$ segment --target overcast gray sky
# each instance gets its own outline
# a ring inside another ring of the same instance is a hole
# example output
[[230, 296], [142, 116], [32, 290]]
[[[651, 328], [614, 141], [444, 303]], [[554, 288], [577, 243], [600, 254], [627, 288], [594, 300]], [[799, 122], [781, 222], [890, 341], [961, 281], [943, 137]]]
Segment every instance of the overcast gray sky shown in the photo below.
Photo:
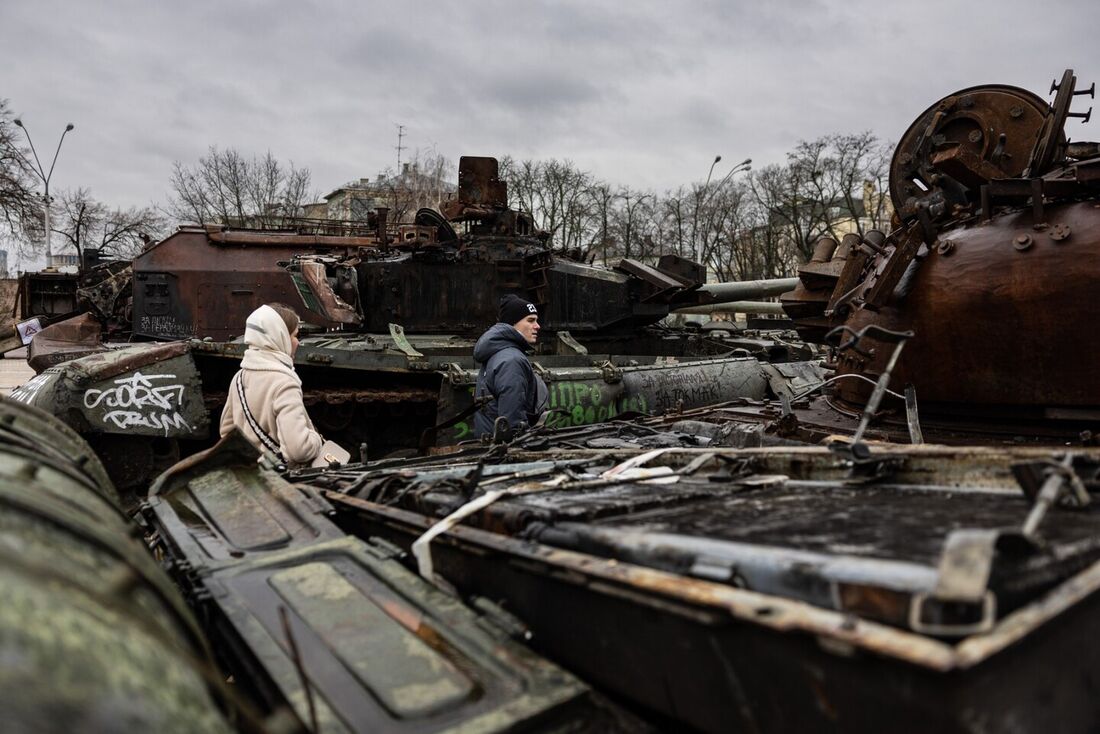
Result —
[[[1100, 78], [1100, 3], [1093, 1], [990, 0], [911, 2], [810, 0], [683, 2], [552, 2], [278, 1], [2, 0], [0, 4], [0, 91], [31, 131], [41, 155], [50, 156], [66, 122], [77, 125], [65, 143], [50, 188], [87, 187], [110, 205], [142, 205], [167, 199], [172, 161], [194, 163], [211, 144], [278, 157], [312, 169], [314, 189], [324, 191], [395, 164], [396, 123], [406, 126], [405, 146], [437, 150], [456, 161], [461, 154], [569, 159], [610, 182], [660, 191], [704, 177], [715, 153], [724, 157], [715, 174], [748, 156], [759, 164], [778, 162], [799, 141], [832, 132], [870, 131], [893, 142], [923, 109], [954, 90], [987, 82], [1022, 86], [1046, 97], [1051, 80], [1072, 66], [1082, 87]], [[1100, 121], [1066, 126], [1072, 139], [1100, 140]], [[1079, 97], [1074, 108], [1083, 111], [1092, 101]]]

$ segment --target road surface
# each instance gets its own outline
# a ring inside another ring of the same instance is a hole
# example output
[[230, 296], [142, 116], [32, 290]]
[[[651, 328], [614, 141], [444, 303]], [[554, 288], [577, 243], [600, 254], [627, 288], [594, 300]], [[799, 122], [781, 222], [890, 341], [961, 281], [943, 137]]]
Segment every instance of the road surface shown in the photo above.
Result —
[[26, 364], [24, 349], [9, 353], [8, 357], [0, 357], [0, 395], [9, 395], [11, 390], [29, 380], [36, 373]]

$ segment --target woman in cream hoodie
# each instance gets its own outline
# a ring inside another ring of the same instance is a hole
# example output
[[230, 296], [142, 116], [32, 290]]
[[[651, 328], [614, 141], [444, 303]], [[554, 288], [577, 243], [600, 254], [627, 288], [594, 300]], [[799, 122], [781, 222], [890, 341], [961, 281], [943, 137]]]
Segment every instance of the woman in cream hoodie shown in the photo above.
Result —
[[278, 453], [292, 465], [309, 465], [321, 450], [324, 440], [314, 427], [305, 409], [300, 379], [294, 369], [293, 356], [297, 348], [299, 318], [293, 309], [281, 304], [262, 305], [246, 319], [245, 340], [247, 348], [238, 371], [231, 382], [228, 397], [221, 417], [220, 435], [224, 437], [235, 426], [255, 447]]

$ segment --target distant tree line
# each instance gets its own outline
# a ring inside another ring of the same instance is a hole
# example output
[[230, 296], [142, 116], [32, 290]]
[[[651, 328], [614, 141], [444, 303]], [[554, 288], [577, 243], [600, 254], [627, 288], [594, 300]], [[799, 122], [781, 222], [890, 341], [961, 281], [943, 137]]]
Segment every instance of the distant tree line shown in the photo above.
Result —
[[[652, 260], [664, 253], [674, 253], [705, 264], [716, 278], [724, 280], [783, 277], [809, 258], [816, 241], [826, 234], [838, 239], [849, 229], [888, 228], [890, 214], [885, 194], [891, 145], [884, 144], [869, 132], [848, 135], [834, 134], [796, 145], [784, 162], [743, 173], [728, 166], [716, 166], [709, 178], [659, 193], [605, 182], [567, 160], [520, 160], [505, 156], [501, 161], [501, 177], [508, 183], [510, 206], [533, 214], [537, 226], [551, 233], [553, 246], [611, 265], [621, 258]], [[192, 167], [176, 162], [172, 180], [173, 198], [167, 210], [176, 220], [264, 227], [283, 225], [286, 217], [300, 216], [311, 199], [309, 192], [310, 170], [280, 163], [270, 154], [249, 160], [235, 151], [213, 148]], [[390, 221], [409, 221], [419, 206], [437, 207], [450, 195], [455, 168], [448, 158], [434, 151], [416, 155], [404, 171], [388, 169], [374, 182], [346, 185], [368, 187], [375, 201], [390, 208]], [[349, 216], [366, 218], [366, 212], [351, 207]]]
[[817, 240], [826, 234], [838, 239], [850, 228], [861, 233], [867, 228], [888, 228], [890, 215], [886, 190], [891, 145], [883, 144], [870, 132], [851, 135], [827, 135], [810, 142], [800, 142], [784, 162], [737, 175], [726, 175], [726, 168], [712, 168], [713, 177], [660, 193], [610, 184], [564, 160], [501, 160], [502, 176], [508, 183], [511, 205], [532, 212], [537, 225], [551, 233], [554, 246], [584, 253], [591, 259], [611, 263], [620, 258], [651, 259], [668, 252], [702, 262], [718, 280], [738, 280], [780, 277], [793, 273], [799, 263], [808, 259]]
[[270, 151], [263, 155], [249, 158], [232, 148], [222, 149], [212, 145], [196, 165], [188, 166], [178, 161], [174, 163], [170, 184], [172, 192], [166, 211], [174, 220], [198, 224], [225, 224], [262, 227], [266, 223], [276, 223], [286, 218], [299, 216], [304, 206], [313, 200], [314, 195], [310, 189], [311, 173], [309, 169], [279, 162]]

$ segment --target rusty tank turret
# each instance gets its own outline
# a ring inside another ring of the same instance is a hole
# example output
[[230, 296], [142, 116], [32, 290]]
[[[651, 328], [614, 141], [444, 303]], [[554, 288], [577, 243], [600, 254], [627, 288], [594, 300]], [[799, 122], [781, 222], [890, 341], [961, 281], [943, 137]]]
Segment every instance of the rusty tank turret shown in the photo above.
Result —
[[[819, 241], [812, 259], [799, 270], [799, 286], [782, 297], [784, 308], [805, 340], [825, 343], [828, 332], [843, 325], [851, 335], [873, 325], [895, 332], [912, 332], [891, 373], [890, 386], [899, 393], [910, 385], [920, 401], [921, 414], [987, 423], [1082, 422], [1095, 425], [1100, 416], [1100, 380], [1094, 366], [1100, 358], [1100, 302], [1095, 293], [1100, 274], [1100, 144], [1070, 142], [1063, 132], [1067, 119], [1091, 114], [1069, 111], [1074, 97], [1093, 92], [1076, 90], [1077, 79], [1069, 69], [1051, 91], [1057, 93], [1052, 105], [1026, 90], [1001, 85], [968, 88], [945, 97], [923, 113], [902, 137], [891, 163], [890, 193], [896, 212], [896, 228], [888, 235], [875, 231]], [[858, 341], [847, 338], [835, 355], [837, 408], [863, 408], [897, 346], [866, 333]]]

